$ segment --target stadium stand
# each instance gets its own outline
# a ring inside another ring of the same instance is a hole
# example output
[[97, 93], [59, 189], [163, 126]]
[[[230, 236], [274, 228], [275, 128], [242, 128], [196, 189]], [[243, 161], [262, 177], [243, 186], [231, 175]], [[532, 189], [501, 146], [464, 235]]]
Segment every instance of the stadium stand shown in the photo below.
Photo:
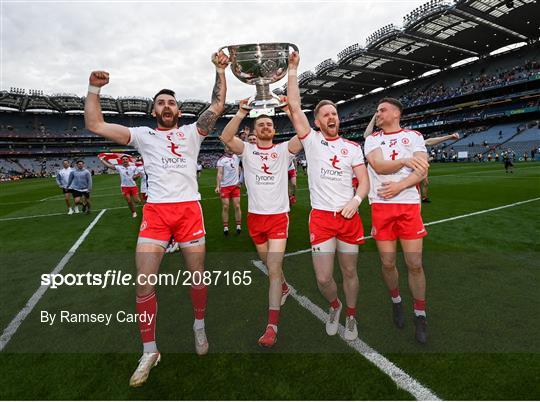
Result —
[[[299, 77], [303, 106], [307, 110], [313, 109], [318, 101], [328, 98], [338, 103], [341, 122], [341, 135], [359, 142], [363, 141], [363, 131], [375, 110], [378, 100], [386, 96], [396, 97], [404, 103], [403, 125], [420, 131], [427, 137], [459, 132], [463, 138], [458, 141], [435, 147], [435, 160], [446, 160], [461, 152], [467, 152], [469, 161], [484, 160], [490, 154], [510, 148], [520, 157], [540, 146], [540, 64], [539, 25], [534, 17], [537, 4], [534, 0], [522, 0], [509, 3], [504, 0], [457, 0], [451, 3], [440, 0], [432, 0], [404, 16], [402, 28], [387, 24], [367, 38], [365, 45], [354, 44], [339, 52], [336, 61], [329, 59], [323, 61], [312, 71], [305, 71]], [[87, 165], [97, 167], [95, 157], [100, 152], [134, 152], [131, 148], [114, 144], [85, 130], [83, 116], [84, 98], [71, 94], [47, 95], [16, 90], [0, 92], [0, 170], [38, 175], [50, 173], [61, 159], [87, 158]], [[151, 114], [151, 99], [139, 97], [114, 98], [102, 95], [101, 105], [108, 121], [128, 126], [153, 126], [155, 121]], [[200, 159], [205, 167], [213, 167], [223, 149], [217, 137], [238, 107], [237, 103], [227, 103], [225, 113], [208, 139], [203, 143]], [[210, 105], [206, 102], [194, 99], [178, 100], [183, 113], [182, 124], [190, 124]], [[289, 138], [295, 133], [285, 114], [278, 114], [275, 119], [278, 142]], [[287, 94], [285, 85], [273, 91], [278, 94]], [[308, 118], [313, 121], [312, 113], [308, 113]]]

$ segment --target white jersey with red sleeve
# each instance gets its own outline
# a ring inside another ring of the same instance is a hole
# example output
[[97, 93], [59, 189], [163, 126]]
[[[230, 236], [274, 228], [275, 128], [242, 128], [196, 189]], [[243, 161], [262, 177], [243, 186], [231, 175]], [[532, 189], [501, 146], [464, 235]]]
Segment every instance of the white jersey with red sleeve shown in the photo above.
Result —
[[223, 174], [221, 180], [220, 187], [227, 187], [231, 186], [238, 185], [240, 180], [240, 158], [234, 154], [230, 156], [224, 155], [219, 159], [217, 163], [217, 167], [223, 167]]
[[[380, 147], [385, 160], [394, 160], [413, 157], [415, 152], [427, 152], [422, 134], [413, 130], [401, 129], [400, 131], [388, 133], [382, 131], [374, 133], [366, 139], [364, 146], [364, 151], [366, 155]], [[420, 196], [416, 187], [411, 187], [406, 189], [391, 199], [383, 199], [377, 195], [377, 190], [381, 187], [384, 182], [397, 182], [406, 178], [413, 170], [405, 166], [395, 173], [386, 175], [377, 174], [372, 167], [368, 164], [368, 172], [370, 180], [370, 186], [369, 199], [370, 203], [385, 203], [416, 204], [420, 202]]]
[[288, 141], [278, 144], [274, 144], [268, 148], [262, 148], [257, 145], [244, 142], [244, 149], [241, 155], [243, 164], [245, 183], [247, 188], [248, 198], [248, 212], [263, 215], [271, 215], [289, 212], [288, 181], [288, 167], [290, 162], [295, 156], [288, 151]]
[[119, 173], [121, 181], [121, 187], [134, 187], [137, 185], [133, 177], [134, 175], [138, 173], [138, 169], [135, 165], [130, 165], [126, 167], [122, 165], [115, 165], [115, 170]]
[[129, 145], [134, 146], [140, 153], [144, 160], [145, 171], [148, 177], [148, 203], [169, 203], [201, 200], [198, 188], [196, 170], [198, 156], [201, 144], [205, 137], [199, 133], [196, 123], [179, 127], [167, 130], [161, 129], [154, 129], [147, 127], [134, 127], [129, 129], [131, 136]]
[[327, 211], [338, 212], [354, 197], [354, 190], [352, 186], [352, 179], [354, 175], [353, 168], [364, 164], [364, 158], [361, 148], [358, 144], [338, 136], [334, 139], [326, 140], [322, 133], [312, 129], [308, 134], [301, 139], [305, 151], [308, 168], [308, 181], [312, 208]]

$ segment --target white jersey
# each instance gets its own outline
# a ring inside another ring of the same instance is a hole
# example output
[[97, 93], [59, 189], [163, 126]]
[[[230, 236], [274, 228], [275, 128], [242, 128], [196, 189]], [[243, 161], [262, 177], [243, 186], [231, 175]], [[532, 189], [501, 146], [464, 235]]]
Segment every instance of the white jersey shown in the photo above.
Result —
[[244, 149], [241, 155], [243, 164], [245, 180], [248, 196], [248, 212], [257, 214], [270, 215], [289, 212], [288, 181], [288, 167], [290, 162], [295, 156], [288, 151], [288, 141], [267, 148], [263, 148], [259, 147], [255, 144], [244, 142]]
[[115, 170], [119, 173], [121, 182], [121, 187], [135, 187], [136, 183], [134, 179], [133, 178], [134, 175], [138, 173], [138, 171], [137, 167], [133, 165], [129, 165], [128, 167], [124, 167], [123, 165], [115, 165]]
[[144, 166], [138, 166], [137, 169], [137, 173], [140, 174], [140, 192], [146, 194], [147, 192], [148, 187], [147, 186], [147, 182], [148, 178], [145, 171]]
[[226, 187], [231, 186], [238, 185], [240, 181], [240, 158], [236, 155], [229, 156], [224, 155], [219, 159], [217, 163], [217, 167], [223, 167], [223, 174], [221, 180], [220, 187]]
[[129, 145], [133, 146], [139, 151], [145, 162], [145, 171], [148, 177], [148, 203], [161, 203], [182, 202], [200, 200], [198, 189], [196, 171], [197, 160], [201, 144], [205, 137], [199, 133], [195, 123], [168, 130], [160, 129], [152, 129], [148, 127], [138, 127], [130, 128], [131, 137]]
[[[402, 129], [401, 131], [391, 133], [377, 132], [367, 137], [364, 146], [365, 155], [380, 147], [385, 160], [393, 160], [413, 157], [414, 152], [427, 152], [424, 139], [421, 133], [411, 130]], [[377, 174], [369, 164], [368, 171], [370, 180], [369, 203], [385, 203], [416, 204], [420, 202], [420, 196], [416, 187], [411, 187], [404, 190], [394, 197], [386, 200], [377, 195], [377, 190], [381, 187], [383, 182], [397, 182], [406, 178], [413, 170], [407, 167], [403, 167], [396, 173], [385, 175]]]
[[336, 212], [342, 209], [354, 196], [354, 189], [351, 184], [354, 176], [353, 168], [364, 164], [364, 158], [361, 148], [358, 144], [340, 137], [328, 140], [319, 132], [312, 129], [309, 133], [301, 139], [305, 151], [308, 168], [308, 177], [311, 205], [314, 209]]
[[67, 168], [63, 168], [58, 171], [56, 177], [56, 181], [58, 185], [62, 188], [66, 188], [68, 187], [69, 177], [72, 170], [73, 172], [73, 168], [69, 167]]

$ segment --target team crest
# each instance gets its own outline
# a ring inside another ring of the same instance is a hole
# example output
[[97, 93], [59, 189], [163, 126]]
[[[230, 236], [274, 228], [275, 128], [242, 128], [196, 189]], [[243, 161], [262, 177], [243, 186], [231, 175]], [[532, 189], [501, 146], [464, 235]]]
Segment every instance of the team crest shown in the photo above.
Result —
[[402, 138], [402, 142], [404, 145], [408, 145], [410, 141], [409, 140], [408, 138]]
[[344, 148], [341, 149], [341, 154], [344, 156], [348, 155], [348, 149]]
[[146, 220], [144, 220], [141, 225], [140, 228], [141, 233], [143, 231], [147, 228], [148, 225]]
[[276, 159], [278, 158], [278, 154], [276, 152], [272, 152], [274, 153], [270, 153], [272, 154], [270, 155], [272, 159]]

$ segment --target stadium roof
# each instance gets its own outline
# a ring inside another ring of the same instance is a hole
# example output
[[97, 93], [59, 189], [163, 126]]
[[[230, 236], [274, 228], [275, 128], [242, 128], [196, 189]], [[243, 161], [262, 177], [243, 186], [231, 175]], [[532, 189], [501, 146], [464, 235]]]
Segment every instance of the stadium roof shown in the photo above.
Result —
[[[433, 70], [443, 70], [462, 60], [486, 56], [495, 50], [511, 44], [525, 42], [532, 43], [539, 40], [540, 28], [538, 16], [539, 6], [537, 0], [455, 0], [451, 3], [446, 0], [431, 0], [403, 17], [403, 27], [391, 25], [383, 26], [368, 37], [363, 47], [358, 42], [337, 53], [337, 60], [327, 59], [317, 65], [314, 72], [306, 71], [299, 75], [300, 91], [304, 108], [311, 109], [320, 99], [330, 99], [336, 102], [351, 99], [358, 95], [364, 95], [378, 88], [384, 88], [401, 81], [413, 79]], [[73, 95], [44, 96], [40, 94], [26, 94], [21, 90], [0, 93], [0, 107], [24, 111], [36, 109], [64, 112], [84, 109], [84, 99]], [[151, 113], [151, 99], [135, 97], [111, 98], [101, 97], [101, 106], [104, 111], [123, 113], [134, 112]], [[208, 102], [189, 99], [179, 102], [183, 113], [198, 115], [209, 106]], [[225, 114], [236, 113], [238, 104], [227, 104]], [[286, 85], [273, 91], [279, 94], [286, 92]]]

